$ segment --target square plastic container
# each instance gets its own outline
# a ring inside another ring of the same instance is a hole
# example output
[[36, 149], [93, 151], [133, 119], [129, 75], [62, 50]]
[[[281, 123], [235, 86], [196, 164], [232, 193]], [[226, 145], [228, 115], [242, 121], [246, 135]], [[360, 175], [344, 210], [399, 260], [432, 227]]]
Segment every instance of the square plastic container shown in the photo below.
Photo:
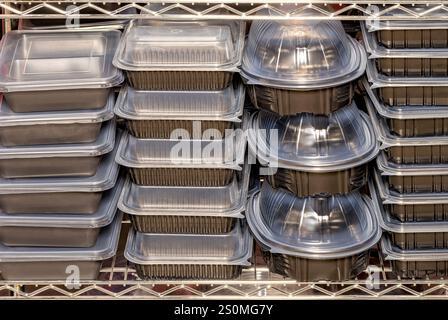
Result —
[[220, 140], [195, 140], [183, 139], [179, 140], [149, 139], [138, 139], [128, 134], [122, 136], [116, 158], [117, 163], [129, 169], [132, 181], [140, 185], [163, 186], [200, 186], [204, 187], [229, 185], [234, 176], [234, 172], [243, 169], [240, 165], [244, 163], [246, 140], [243, 131], [239, 131]]
[[232, 129], [236, 123], [241, 122], [245, 93], [244, 86], [240, 83], [217, 91], [154, 91], [136, 90], [130, 87], [122, 87], [115, 109], [115, 113], [126, 121], [126, 125], [130, 133], [137, 138], [149, 138], [168, 139], [177, 132], [187, 133], [191, 136], [198, 133], [202, 135], [205, 132], [216, 131], [224, 137], [226, 129]]
[[388, 235], [384, 235], [381, 242], [382, 254], [385, 260], [390, 261], [393, 272], [402, 278], [419, 278], [436, 279], [445, 278], [448, 274], [448, 249], [409, 250], [402, 250], [392, 245]]
[[245, 23], [238, 21], [191, 21], [187, 22], [175, 21], [151, 21], [142, 19], [131, 21], [122, 38], [114, 58], [114, 66], [126, 71], [128, 80], [131, 86], [137, 89], [148, 90], [221, 90], [227, 87], [230, 83], [241, 62], [244, 42]]
[[370, 87], [367, 81], [365, 79], [364, 86], [370, 100], [369, 104], [373, 106], [377, 113], [381, 116], [387, 118], [386, 123], [388, 130], [392, 136], [405, 137], [443, 136], [448, 134], [448, 119], [447, 115], [448, 111], [448, 107], [438, 106], [399, 106], [393, 107], [387, 106], [379, 101], [376, 93]]
[[448, 136], [444, 136], [402, 137], [392, 133], [387, 123], [386, 119], [378, 115], [370, 100], [367, 97], [365, 100], [367, 109], [378, 139], [381, 143], [380, 148], [385, 150], [388, 157], [388, 161], [397, 164], [448, 164]]
[[90, 177], [40, 178], [4, 179], [0, 179], [0, 210], [5, 213], [12, 214], [31, 214], [44, 213], [67, 214], [93, 214], [97, 212], [104, 192], [114, 187], [119, 173], [119, 167], [114, 161], [116, 150], [104, 156], [95, 174]]
[[386, 48], [380, 45], [374, 33], [367, 32], [363, 24], [362, 29], [364, 44], [367, 51], [370, 55], [369, 58], [374, 60], [379, 73], [391, 77], [448, 77], [448, 48]]
[[441, 249], [448, 248], [448, 221], [404, 222], [398, 220], [390, 214], [384, 206], [380, 198], [377, 194], [376, 188], [374, 187], [373, 183], [370, 183], [369, 187], [380, 225], [389, 235], [392, 245], [403, 250], [426, 249]]
[[93, 143], [66, 144], [54, 145], [21, 146], [13, 147], [0, 147], [0, 178], [25, 178], [48, 177], [87, 177], [95, 175], [102, 158], [104, 154], [111, 152], [114, 148], [116, 128], [115, 121], [111, 120], [103, 127], [99, 136]]
[[0, 108], [0, 144], [7, 147], [31, 145], [67, 144], [72, 143], [88, 143], [93, 142], [97, 139], [103, 124], [114, 117], [113, 108], [115, 101], [114, 95], [111, 94], [106, 105], [102, 109], [88, 110], [82, 110], [75, 112], [66, 111], [60, 112], [48, 112], [16, 113], [12, 112], [4, 99], [0, 96], [1, 105]]
[[265, 176], [266, 181], [274, 188], [283, 188], [299, 196], [304, 196], [324, 194], [345, 194], [363, 187], [367, 181], [368, 164], [364, 164], [353, 168], [338, 171], [321, 173], [319, 172], [307, 172], [296, 170], [280, 168], [277, 169], [275, 174], [271, 175]]
[[379, 99], [383, 103], [390, 106], [448, 106], [448, 77], [390, 77], [379, 74], [374, 61], [370, 59], [367, 64], [367, 75], [372, 89], [377, 89]]
[[327, 115], [343, 107], [352, 103], [355, 87], [354, 82], [350, 82], [339, 86], [328, 88], [309, 90], [293, 90], [257, 85], [249, 85], [248, 90], [249, 96], [252, 102], [256, 107], [274, 112], [280, 115], [294, 115], [303, 112], [307, 112]]
[[2, 45], [0, 55], [0, 64], [5, 70], [0, 76], [0, 91], [4, 91], [4, 96], [10, 108], [15, 112], [35, 112], [95, 109], [103, 108], [106, 104], [112, 87], [120, 84], [123, 80], [123, 74], [112, 65], [112, 58], [119, 41], [121, 33], [116, 30], [81, 31], [77, 30], [61, 30], [57, 31], [13, 31], [6, 34], [2, 40]]
[[102, 229], [98, 238], [94, 246], [89, 248], [66, 248], [44, 247], [7, 247], [0, 244], [0, 278], [11, 281], [66, 280], [68, 274], [79, 271], [79, 280], [96, 280], [98, 276], [103, 262], [116, 254], [121, 227], [122, 218], [122, 214], [119, 213], [108, 227]]
[[391, 218], [403, 223], [436, 222], [444, 222], [448, 221], [448, 198], [444, 199], [439, 197], [433, 198], [431, 194], [428, 194], [426, 198], [419, 195], [415, 195], [397, 194], [390, 190], [387, 184], [378, 173], [373, 175], [373, 179], [375, 182], [375, 189], [377, 192], [377, 196], [383, 207], [385, 212], [387, 212]]
[[91, 215], [61, 214], [6, 214], [0, 211], [0, 243], [6, 246], [50, 247], [94, 247], [101, 229], [112, 222], [116, 214], [118, 200], [122, 190], [124, 179], [120, 179], [114, 188], [105, 192], [97, 212]]
[[247, 163], [242, 172], [237, 172], [229, 185], [221, 187], [169, 187], [141, 186], [128, 181], [125, 185], [118, 206], [120, 210], [128, 214], [135, 230], [144, 233], [167, 233], [210, 234], [221, 234], [230, 232], [237, 223], [243, 218], [247, 199], [250, 167]]
[[134, 263], [139, 277], [143, 279], [233, 279], [239, 276], [243, 268], [251, 265], [248, 260], [252, 257], [253, 240], [246, 226], [242, 227], [240, 224], [236, 224], [235, 228], [227, 234], [215, 235], [172, 234], [140, 233], [130, 230], [124, 256], [131, 262]]

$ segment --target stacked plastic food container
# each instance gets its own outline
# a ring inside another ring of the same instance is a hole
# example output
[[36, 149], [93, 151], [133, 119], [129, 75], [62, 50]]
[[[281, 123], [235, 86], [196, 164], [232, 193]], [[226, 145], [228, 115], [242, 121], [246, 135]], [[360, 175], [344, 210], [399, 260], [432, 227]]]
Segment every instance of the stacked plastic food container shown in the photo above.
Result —
[[370, 248], [378, 242], [380, 234], [370, 199], [358, 191], [367, 183], [367, 163], [377, 155], [377, 141], [368, 116], [358, 109], [353, 99], [357, 79], [365, 72], [366, 58], [361, 45], [346, 34], [339, 21], [293, 21], [287, 22], [257, 21], [252, 24], [248, 37], [242, 65], [242, 77], [247, 84], [252, 102], [260, 110], [251, 116], [248, 132], [248, 140], [250, 149], [264, 167], [264, 182], [260, 191], [250, 198], [246, 216], [252, 233], [261, 247], [271, 272], [291, 277], [299, 281], [342, 280], [353, 278], [367, 267]]
[[[447, 22], [427, 21], [382, 21], [363, 24], [363, 36], [366, 49], [370, 57], [367, 70], [368, 80], [364, 82], [368, 95], [366, 102], [379, 139], [382, 145], [371, 189], [381, 225], [385, 232], [382, 241], [382, 250], [386, 260], [390, 260], [394, 272], [401, 277], [412, 278], [435, 278], [446, 277], [448, 273], [448, 93], [448, 26]], [[426, 10], [422, 5], [414, 10]]]
[[114, 112], [126, 122], [128, 133], [122, 137], [116, 158], [118, 163], [128, 168], [131, 177], [126, 183], [119, 201], [119, 208], [130, 216], [133, 228], [129, 235], [125, 255], [128, 260], [135, 264], [139, 278], [146, 279], [227, 279], [237, 277], [252, 255], [252, 240], [243, 219], [247, 197], [250, 167], [245, 161], [246, 145], [243, 123], [244, 88], [235, 75], [240, 64], [244, 42], [244, 23], [229, 21], [186, 22], [132, 21], [125, 32], [115, 55], [114, 64], [127, 73], [129, 85], [121, 90]]
[[112, 88], [123, 81], [123, 76], [112, 64], [112, 58], [120, 37], [119, 31], [65, 32], [18, 32], [7, 33], [2, 40], [0, 59], [0, 89], [3, 93], [0, 111], [0, 278], [7, 280], [62, 280], [73, 274], [75, 280], [97, 278], [102, 262], [115, 254], [121, 225], [121, 215], [115, 212], [121, 189], [121, 182], [116, 183], [119, 177], [119, 166], [114, 162], [115, 124], [113, 117], [114, 96]]

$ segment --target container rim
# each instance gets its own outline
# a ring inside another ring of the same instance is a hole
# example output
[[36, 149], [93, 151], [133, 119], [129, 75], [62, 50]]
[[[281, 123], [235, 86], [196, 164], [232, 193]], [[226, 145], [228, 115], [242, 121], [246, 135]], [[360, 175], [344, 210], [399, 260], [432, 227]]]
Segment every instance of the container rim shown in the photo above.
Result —
[[381, 173], [382, 176], [417, 176], [440, 175], [448, 175], [448, 164], [420, 164], [416, 165], [412, 164], [395, 164], [387, 160], [387, 156], [384, 150], [379, 153], [376, 159], [377, 167]]
[[381, 239], [381, 244], [382, 254], [386, 260], [399, 261], [448, 261], [448, 249], [434, 249], [426, 250], [428, 249], [408, 250], [402, 250], [392, 245], [390, 238], [385, 235]]

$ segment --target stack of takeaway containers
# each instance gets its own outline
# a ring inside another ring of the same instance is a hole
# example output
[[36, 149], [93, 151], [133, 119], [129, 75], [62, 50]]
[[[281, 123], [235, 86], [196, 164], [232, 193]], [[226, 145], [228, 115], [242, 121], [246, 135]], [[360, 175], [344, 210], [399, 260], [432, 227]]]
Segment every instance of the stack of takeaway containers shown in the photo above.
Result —
[[123, 181], [119, 181], [119, 166], [114, 162], [115, 126], [113, 110], [114, 102], [113, 88], [123, 81], [122, 73], [112, 65], [113, 56], [120, 37], [120, 31], [97, 31], [85, 32], [75, 31], [45, 32], [12, 31], [4, 36], [0, 54], [0, 88], [3, 93], [0, 111], [0, 278], [7, 280], [62, 280], [71, 274], [79, 274], [80, 279], [96, 279], [102, 262], [115, 254], [121, 225], [121, 215], [115, 212]]
[[129, 85], [121, 90], [114, 112], [125, 120], [128, 131], [121, 139], [116, 158], [118, 163], [128, 168], [131, 177], [126, 183], [119, 201], [119, 209], [130, 216], [133, 228], [129, 234], [125, 255], [127, 259], [135, 264], [138, 275], [143, 279], [230, 279], [238, 276], [252, 254], [252, 240], [243, 219], [247, 197], [250, 167], [245, 161], [246, 139], [242, 131], [244, 123], [243, 118], [244, 88], [235, 75], [241, 62], [245, 23], [230, 21], [178, 22], [174, 21], [132, 21], [124, 33], [114, 59], [114, 65], [126, 72]]
[[[386, 260], [390, 260], [392, 268], [397, 275], [408, 278], [447, 277], [448, 270], [448, 23], [436, 21], [382, 21], [363, 25], [363, 37], [366, 49], [370, 57], [367, 70], [368, 80], [364, 82], [367, 92], [366, 103], [382, 146], [374, 176], [375, 185], [371, 188], [380, 223], [385, 232], [382, 241], [382, 250]], [[412, 10], [426, 10], [423, 5]]]
[[246, 215], [250, 230], [261, 247], [271, 272], [291, 277], [299, 281], [344, 280], [352, 278], [365, 269], [368, 263], [369, 249], [378, 242], [381, 233], [374, 215], [371, 200], [359, 191], [367, 182], [367, 163], [377, 155], [378, 148], [373, 128], [367, 115], [358, 109], [353, 99], [354, 90], [357, 80], [364, 72], [366, 64], [365, 53], [361, 45], [345, 33], [339, 21], [290, 21], [286, 22], [254, 21], [250, 29], [243, 58], [241, 74], [253, 103], [259, 110], [252, 115], [248, 125], [248, 136], [249, 148], [264, 166], [266, 175], [260, 191], [250, 198]]

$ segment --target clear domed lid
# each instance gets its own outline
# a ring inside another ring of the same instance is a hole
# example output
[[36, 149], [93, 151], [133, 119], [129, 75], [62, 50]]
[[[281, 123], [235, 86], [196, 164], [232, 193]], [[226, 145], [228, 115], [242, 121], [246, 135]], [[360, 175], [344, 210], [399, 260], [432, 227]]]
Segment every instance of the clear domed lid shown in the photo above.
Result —
[[353, 255], [368, 249], [378, 241], [381, 235], [372, 207], [371, 200], [357, 192], [344, 195], [337, 195], [329, 197], [306, 197], [300, 198], [289, 192], [281, 189], [273, 189], [268, 183], [264, 183], [260, 192], [251, 198], [247, 215], [247, 220], [256, 239], [269, 250], [274, 253], [280, 253], [319, 259], [327, 259]]
[[340, 21], [319, 21], [303, 20], [301, 21], [254, 21], [251, 27], [243, 57], [242, 70], [242, 75], [249, 84], [263, 85], [294, 89], [304, 89], [321, 88], [337, 86], [354, 80], [363, 74], [366, 66], [366, 58], [365, 53], [360, 44], [346, 34]]
[[365, 163], [373, 159], [378, 151], [378, 145], [373, 128], [367, 115], [358, 109], [354, 103], [334, 112], [328, 116], [309, 113], [303, 113], [293, 116], [282, 116], [266, 111], [260, 111], [253, 115], [249, 124], [248, 139], [251, 150], [263, 164], [306, 171], [313, 171], [328, 172], [340, 170]]

